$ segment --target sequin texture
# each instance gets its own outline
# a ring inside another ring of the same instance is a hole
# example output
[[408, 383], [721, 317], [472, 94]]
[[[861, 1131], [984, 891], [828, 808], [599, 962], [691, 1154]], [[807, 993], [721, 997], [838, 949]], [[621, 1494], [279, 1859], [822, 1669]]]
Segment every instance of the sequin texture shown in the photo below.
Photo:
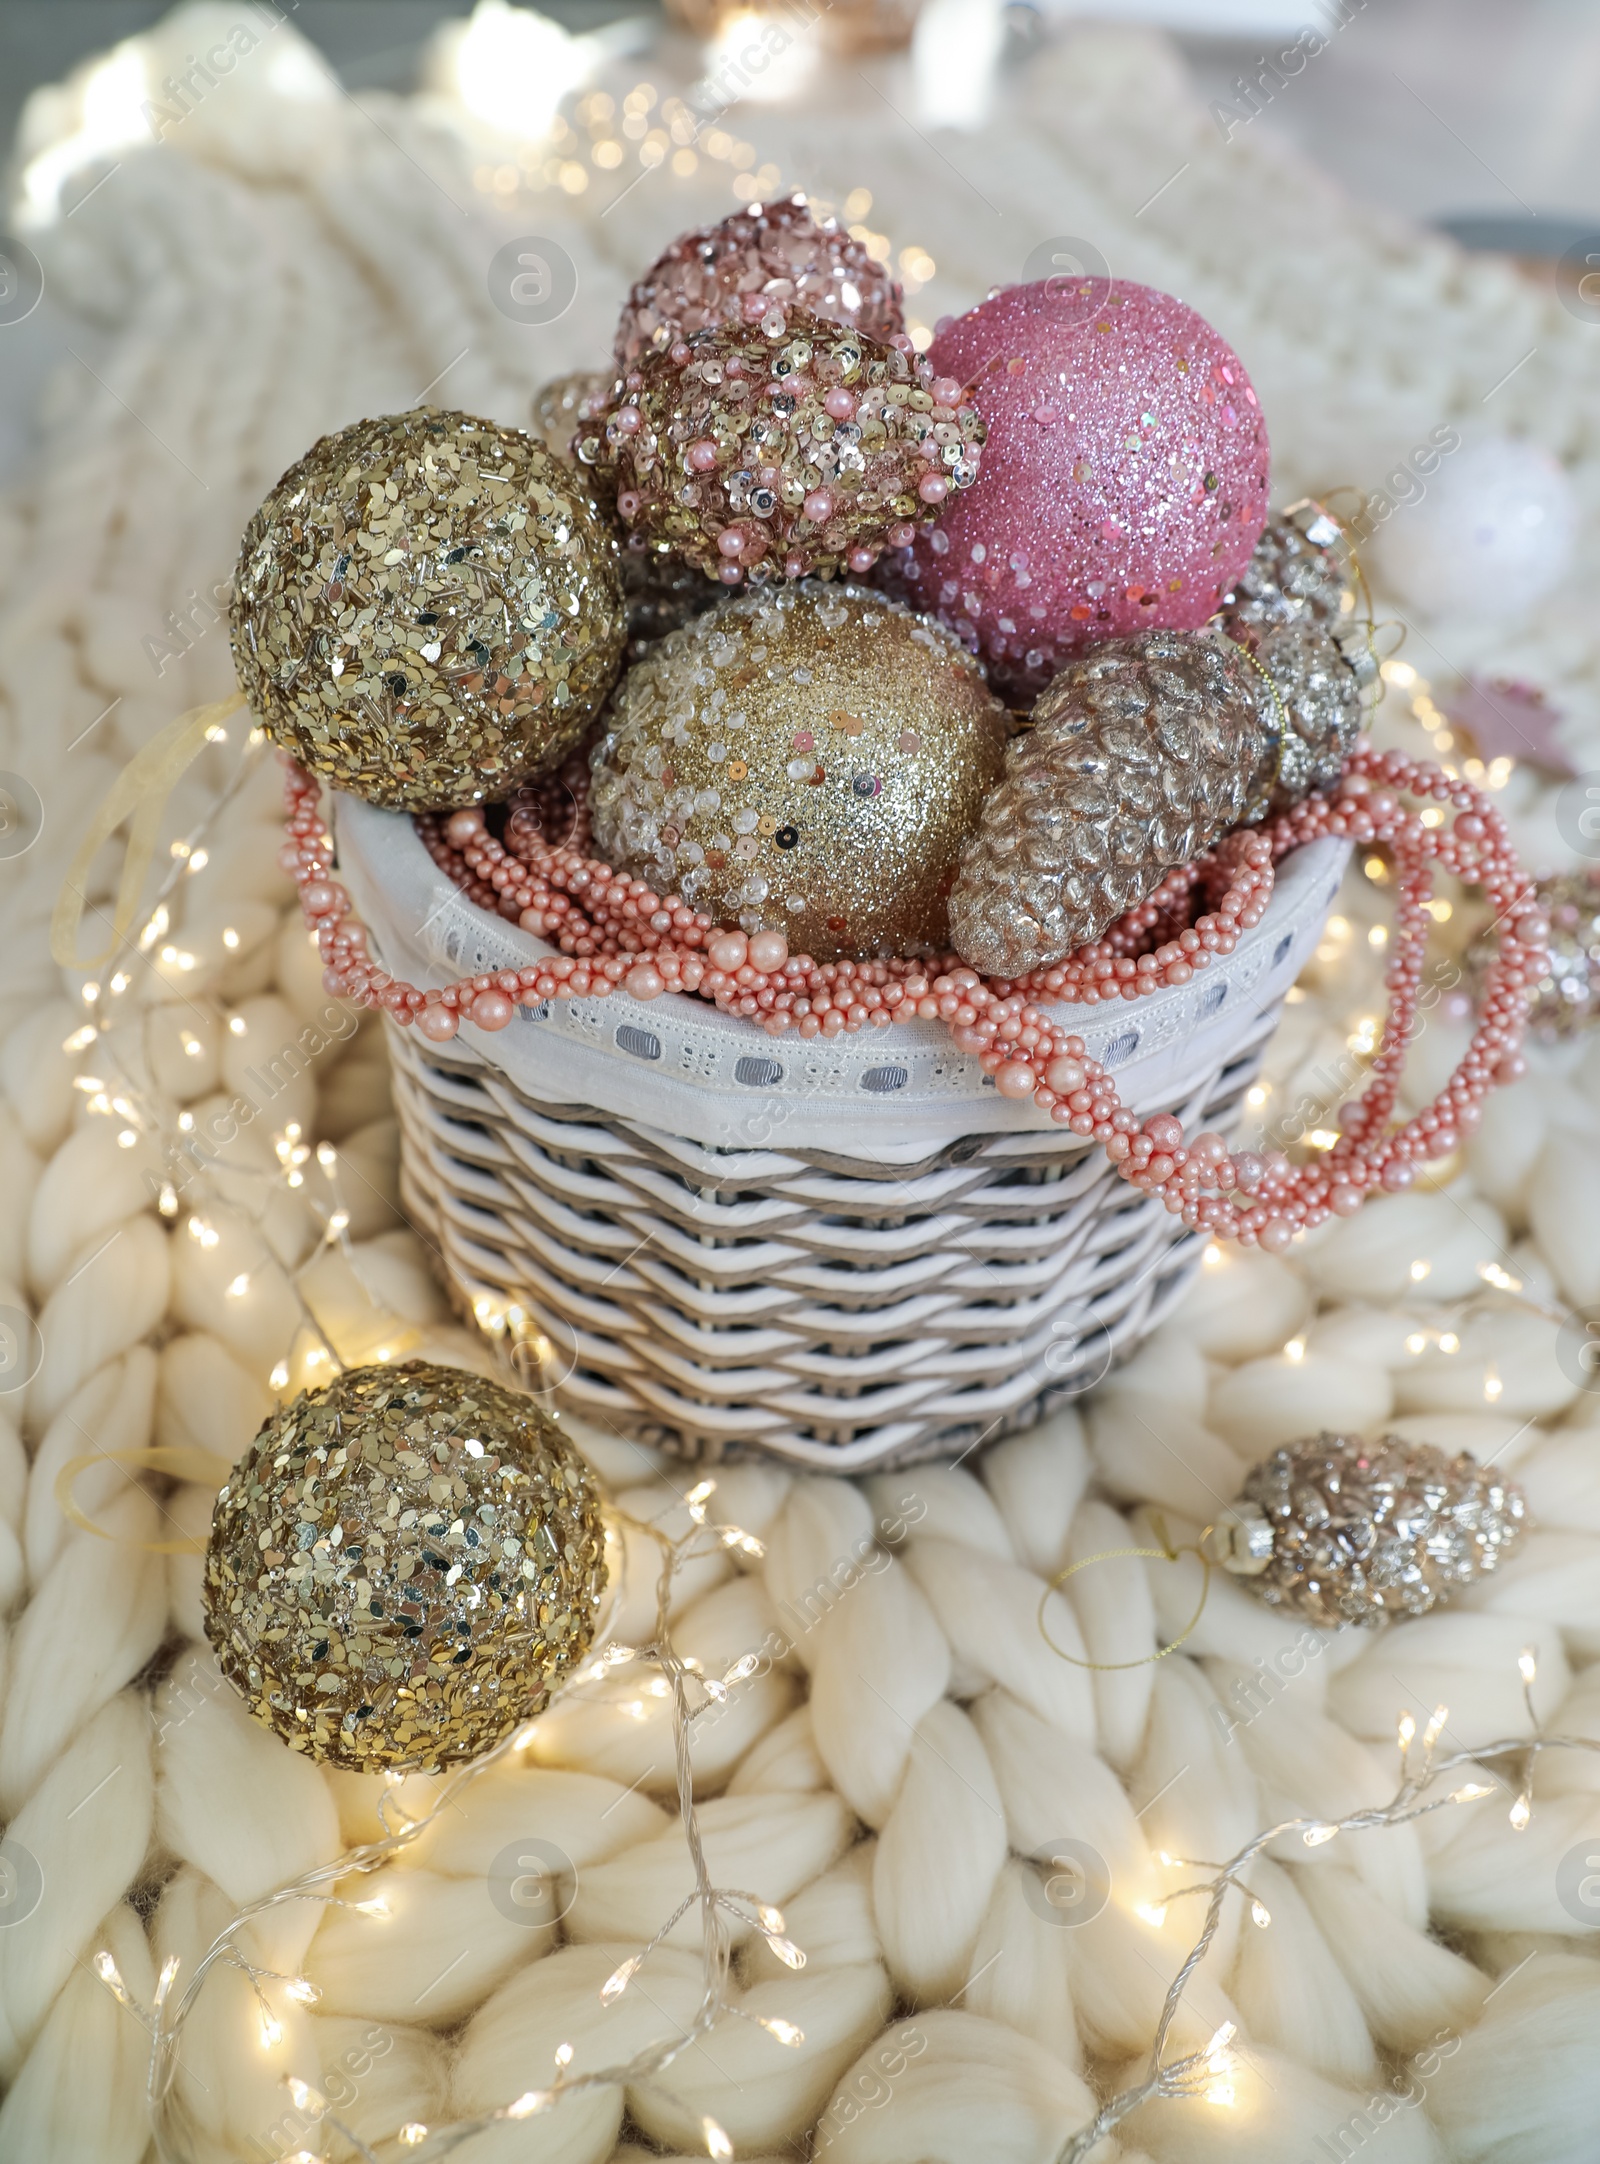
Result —
[[694, 563], [724, 583], [869, 569], [891, 539], [907, 542], [946, 498], [977, 480], [984, 427], [975, 407], [937, 405], [927, 362], [793, 307], [773, 310], [760, 324], [702, 329], [664, 351], [645, 354], [618, 389], [604, 429], [580, 440], [579, 457], [614, 487], [618, 519], [634, 540]]
[[609, 863], [748, 933], [774, 929], [816, 960], [939, 951], [948, 944], [947, 900], [959, 850], [1001, 768], [1007, 720], [972, 660], [946, 630], [856, 585], [806, 582], [738, 596], [659, 643], [624, 679], [593, 757], [592, 811], [596, 844]]
[[532, 432], [550, 453], [568, 464], [576, 464], [573, 439], [604, 410], [614, 381], [611, 372], [581, 371], [554, 378], [540, 387], [533, 398], [531, 412]]
[[831, 217], [817, 220], [801, 193], [768, 204], [751, 204], [716, 224], [678, 237], [631, 291], [619, 323], [615, 354], [618, 371], [626, 372], [647, 352], [665, 350], [675, 339], [707, 327], [759, 321], [769, 310], [797, 305], [819, 318], [854, 329], [882, 344], [905, 331], [900, 288], [881, 264]]
[[581, 740], [617, 673], [625, 625], [616, 546], [586, 481], [527, 436], [459, 413], [421, 410], [360, 423], [320, 440], [277, 484], [246, 530], [235, 579], [231, 636], [240, 685], [270, 735], [312, 771], [372, 803], [409, 810], [458, 806], [504, 797], [518, 781], [553, 767]]
[[256, 1717], [309, 1757], [354, 1770], [433, 1769], [477, 1756], [538, 1708], [590, 1644], [606, 1574], [598, 1498], [589, 1470], [555, 1424], [530, 1398], [467, 1372], [419, 1362], [349, 1370], [326, 1388], [302, 1394], [272, 1415], [219, 1494], [204, 1564], [204, 1625], [222, 1668]]

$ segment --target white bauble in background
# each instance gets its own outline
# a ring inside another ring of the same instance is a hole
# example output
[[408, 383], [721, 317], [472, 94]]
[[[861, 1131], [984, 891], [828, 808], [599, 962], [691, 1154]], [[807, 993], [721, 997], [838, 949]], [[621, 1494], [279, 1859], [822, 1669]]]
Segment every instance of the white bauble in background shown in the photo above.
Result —
[[1565, 469], [1546, 450], [1526, 440], [1495, 436], [1471, 440], [1443, 459], [1427, 480], [1420, 500], [1397, 504], [1374, 538], [1372, 552], [1378, 579], [1428, 617], [1509, 620], [1529, 608], [1560, 581], [1570, 567], [1577, 523], [1577, 503]]

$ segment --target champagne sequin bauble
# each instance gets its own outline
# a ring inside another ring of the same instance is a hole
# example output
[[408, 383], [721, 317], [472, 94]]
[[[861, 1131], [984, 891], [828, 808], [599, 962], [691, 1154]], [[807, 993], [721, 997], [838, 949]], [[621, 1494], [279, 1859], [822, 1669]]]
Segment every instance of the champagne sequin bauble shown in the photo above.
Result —
[[950, 906], [951, 938], [964, 961], [983, 972], [1011, 979], [1048, 965], [1093, 940], [1152, 890], [1167, 871], [1199, 855], [1245, 815], [1258, 788], [1257, 773], [1278, 730], [1275, 706], [1264, 676], [1239, 647], [1215, 635], [1156, 631], [1135, 639], [1108, 642], [1064, 666], [1034, 710], [1033, 726], [1008, 749], [1004, 780], [984, 805], [980, 827], [965, 849]]
[[704, 328], [755, 325], [794, 306], [884, 344], [905, 331], [900, 289], [886, 268], [832, 218], [816, 219], [803, 195], [796, 194], [769, 205], [754, 204], [709, 227], [679, 236], [633, 288], [621, 316], [616, 341], [616, 367], [625, 374], [646, 353], [664, 351], [675, 341]]
[[1088, 643], [1154, 629], [1200, 627], [1244, 573], [1267, 513], [1268, 442], [1255, 394], [1236, 354], [1200, 316], [1174, 298], [1137, 285], [1059, 278], [1001, 291], [939, 333], [929, 352], [936, 376], [966, 385], [988, 429], [981, 481], [919, 539], [906, 569], [918, 605], [938, 611], [985, 660], [993, 680], [1015, 696], [1032, 697], [1074, 651]]
[[[1592, 1025], [1600, 1012], [1600, 869], [1559, 873], [1536, 882], [1537, 900], [1550, 925], [1544, 971], [1534, 988], [1528, 1026], [1546, 1042], [1573, 1037]], [[1491, 923], [1475, 938], [1466, 955], [1467, 984], [1479, 996], [1498, 950], [1498, 934]]]
[[1206, 1538], [1210, 1558], [1249, 1583], [1267, 1605], [1291, 1609], [1322, 1629], [1424, 1614], [1493, 1569], [1520, 1543], [1529, 1517], [1521, 1489], [1465, 1453], [1452, 1457], [1432, 1446], [1385, 1436], [1375, 1442], [1326, 1432], [1276, 1451], [1250, 1472], [1241, 1495]]
[[616, 675], [625, 636], [617, 549], [585, 480], [524, 434], [457, 413], [420, 410], [357, 424], [319, 441], [280, 481], [251, 521], [242, 544], [232, 607], [233, 648], [241, 687], [270, 735], [311, 771], [371, 803], [408, 810], [458, 806], [503, 797], [520, 780], [556, 765], [586, 732]]
[[975, 482], [984, 430], [976, 410], [949, 384], [950, 406], [936, 400], [930, 368], [916, 356], [800, 310], [774, 307], [760, 324], [709, 328], [642, 358], [626, 379], [603, 431], [580, 441], [579, 457], [615, 483], [617, 516], [632, 538], [689, 560], [724, 583], [870, 569], [888, 543], [907, 544], [950, 494]]
[[270, 1417], [218, 1496], [204, 1568], [204, 1624], [223, 1671], [257, 1718], [310, 1758], [350, 1769], [437, 1768], [478, 1756], [544, 1704], [551, 1689], [588, 1649], [606, 1576], [602, 1522], [591, 1473], [556, 1425], [529, 1397], [464, 1371], [416, 1362], [348, 1371], [326, 1388], [301, 1394]]
[[975, 664], [946, 630], [854, 585], [803, 584], [741, 596], [668, 637], [627, 674], [593, 759], [593, 819], [597, 845], [611, 864], [746, 932], [775, 931], [818, 961], [938, 951], [948, 942], [947, 898], [961, 847], [1002, 767], [1006, 720]]
[[551, 380], [540, 388], [532, 401], [532, 432], [553, 455], [570, 465], [575, 464], [574, 438], [604, 412], [615, 380], [611, 373], [589, 371], [569, 374]]

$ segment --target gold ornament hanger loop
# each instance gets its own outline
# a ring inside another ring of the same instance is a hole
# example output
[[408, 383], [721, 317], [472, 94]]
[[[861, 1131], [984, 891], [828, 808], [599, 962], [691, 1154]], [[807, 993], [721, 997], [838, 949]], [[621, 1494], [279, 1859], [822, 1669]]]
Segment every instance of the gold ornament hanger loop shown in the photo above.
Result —
[[[1203, 1547], [1214, 1526], [1204, 1527], [1195, 1542], [1175, 1545], [1168, 1540], [1164, 1521], [1157, 1515], [1151, 1520], [1163, 1545], [1159, 1547], [1125, 1547], [1098, 1552], [1068, 1565], [1052, 1577], [1040, 1598], [1038, 1617], [1039, 1632], [1054, 1653], [1073, 1665], [1098, 1672], [1120, 1672], [1152, 1664], [1181, 1647], [1194, 1632], [1207, 1605], [1214, 1563]], [[1045, 1621], [1045, 1608], [1051, 1592], [1063, 1590], [1067, 1580], [1094, 1564], [1113, 1559], [1136, 1558], [1176, 1563], [1182, 1555], [1193, 1554], [1201, 1564], [1203, 1575], [1199, 1601], [1182, 1631], [1154, 1653], [1131, 1661], [1103, 1662], [1084, 1659], [1067, 1651], [1052, 1638]]]

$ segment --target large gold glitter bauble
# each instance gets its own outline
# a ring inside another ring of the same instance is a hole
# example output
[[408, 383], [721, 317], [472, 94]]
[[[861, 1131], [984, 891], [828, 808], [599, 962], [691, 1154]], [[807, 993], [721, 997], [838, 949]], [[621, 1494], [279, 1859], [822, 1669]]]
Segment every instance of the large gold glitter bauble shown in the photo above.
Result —
[[421, 410], [357, 424], [323, 439], [281, 479], [246, 529], [235, 580], [231, 635], [240, 684], [270, 735], [315, 773], [374, 804], [403, 809], [445, 808], [504, 797], [521, 780], [555, 766], [581, 740], [615, 678], [625, 637], [617, 549], [585, 479], [522, 433], [456, 413]]
[[479, 1756], [544, 1704], [553, 1685], [588, 1649], [606, 1576], [599, 1502], [589, 1470], [552, 1420], [528, 1397], [467, 1372], [416, 1361], [349, 1370], [328, 1387], [301, 1394], [270, 1417], [218, 1496], [204, 1568], [204, 1624], [223, 1671], [258, 1719], [311, 1758], [353, 1770], [433, 1769]]
[[944, 628], [862, 587], [807, 582], [744, 594], [667, 636], [625, 675], [593, 759], [592, 804], [596, 845], [612, 864], [746, 932], [775, 930], [818, 960], [938, 951], [948, 945], [947, 900], [961, 847], [1002, 767], [1007, 718], [970, 657]]
[[1524, 1492], [1492, 1466], [1481, 1466], [1472, 1456], [1386, 1435], [1370, 1443], [1359, 1437], [1325, 1432], [1279, 1449], [1249, 1472], [1239, 1499], [1227, 1507], [1204, 1541], [1209, 1558], [1248, 1583], [1267, 1605], [1292, 1610], [1322, 1628], [1379, 1624], [1391, 1618], [1422, 1615], [1496, 1568], [1521, 1542], [1529, 1523]]

